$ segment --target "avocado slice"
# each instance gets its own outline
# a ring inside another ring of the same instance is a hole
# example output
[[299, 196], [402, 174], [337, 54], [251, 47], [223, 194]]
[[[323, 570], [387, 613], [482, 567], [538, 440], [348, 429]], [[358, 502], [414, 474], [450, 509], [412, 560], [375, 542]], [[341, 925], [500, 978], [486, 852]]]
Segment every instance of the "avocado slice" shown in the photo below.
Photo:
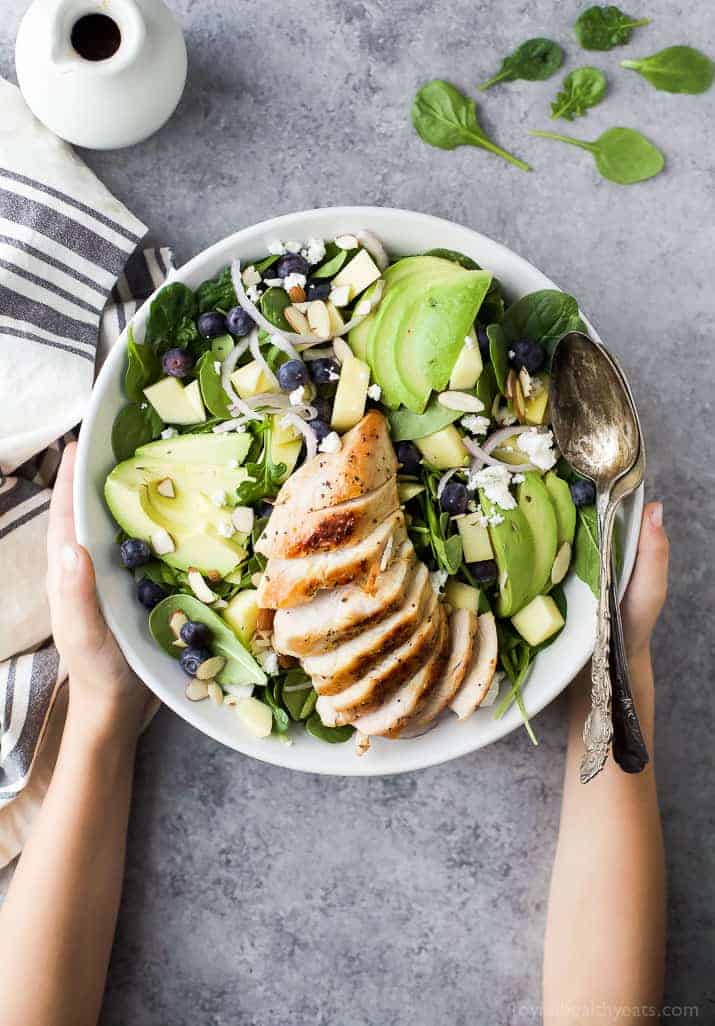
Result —
[[517, 486], [516, 491], [517, 502], [530, 527], [534, 544], [534, 555], [529, 600], [547, 590], [551, 584], [550, 575], [557, 549], [558, 533], [556, 513], [548, 491], [538, 472], [530, 471], [524, 474], [524, 481]]
[[172, 614], [181, 611], [190, 621], [204, 623], [211, 631], [211, 649], [214, 654], [224, 656], [226, 663], [216, 678], [219, 683], [230, 685], [248, 684], [261, 685], [266, 683], [266, 675], [229, 626], [210, 608], [193, 596], [177, 593], [164, 599], [154, 607], [149, 616], [149, 626], [151, 634], [163, 650], [172, 657], [178, 659], [182, 650], [174, 644], [176, 638], [169, 624]]
[[572, 546], [574, 540], [577, 514], [568, 483], [553, 471], [549, 471], [544, 478], [544, 483], [554, 506], [557, 521], [558, 537], [558, 548], [566, 541]]
[[[365, 318], [348, 333], [348, 342], [356, 358], [364, 362], [368, 362], [367, 357], [367, 345], [372, 324], [376, 315], [372, 314]], [[362, 300], [371, 300], [378, 286], [378, 282], [376, 282], [365, 291]]]
[[505, 510], [493, 503], [480, 491], [480, 504], [486, 516], [497, 514], [503, 518], [501, 523], [489, 525], [489, 533], [499, 572], [499, 593], [496, 609], [497, 616], [509, 617], [523, 607], [530, 599], [535, 549], [534, 541], [529, 523], [520, 507]]
[[[105, 482], [105, 500], [115, 520], [129, 536], [149, 541], [161, 527], [169, 532], [176, 550], [161, 557], [168, 564], [184, 571], [194, 566], [203, 572], [215, 571], [224, 576], [246, 557], [238, 537], [226, 537], [222, 533], [230, 524], [230, 509], [215, 504], [216, 493], [225, 493], [227, 504], [235, 503], [236, 488], [246, 478], [246, 470], [238, 464], [246, 457], [247, 447], [244, 436], [188, 435], [139, 447], [136, 455], [115, 467]], [[176, 491], [173, 498], [160, 494], [157, 485], [166, 478], [171, 478]]]

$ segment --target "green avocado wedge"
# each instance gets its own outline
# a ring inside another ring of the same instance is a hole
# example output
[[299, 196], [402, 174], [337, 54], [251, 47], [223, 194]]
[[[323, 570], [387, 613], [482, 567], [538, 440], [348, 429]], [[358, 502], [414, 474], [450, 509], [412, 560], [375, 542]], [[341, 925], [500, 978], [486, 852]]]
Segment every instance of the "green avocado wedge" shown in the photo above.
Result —
[[190, 621], [204, 623], [211, 631], [211, 649], [214, 654], [223, 656], [227, 662], [216, 678], [220, 684], [234, 685], [245, 684], [264, 685], [267, 678], [262, 669], [224, 621], [211, 609], [195, 597], [185, 594], [174, 594], [161, 601], [154, 607], [149, 616], [149, 628], [153, 637], [163, 650], [175, 659], [179, 659], [182, 649], [174, 644], [176, 638], [169, 624], [172, 614], [180, 610]]
[[549, 493], [538, 472], [530, 471], [524, 474], [524, 481], [517, 486], [516, 491], [517, 502], [529, 525], [534, 543], [534, 556], [529, 600], [549, 589], [551, 572], [558, 545], [558, 529], [556, 512]]
[[496, 607], [498, 617], [510, 617], [530, 601], [535, 553], [534, 539], [528, 521], [520, 508], [505, 510], [492, 503], [481, 490], [479, 494], [481, 508], [487, 517], [498, 513], [503, 522], [489, 526], [489, 534], [499, 573], [499, 594]]
[[555, 510], [558, 529], [558, 544], [559, 548], [565, 541], [573, 546], [576, 526], [576, 508], [572, 499], [568, 483], [553, 471], [549, 471], [544, 478], [544, 484], [551, 498]]

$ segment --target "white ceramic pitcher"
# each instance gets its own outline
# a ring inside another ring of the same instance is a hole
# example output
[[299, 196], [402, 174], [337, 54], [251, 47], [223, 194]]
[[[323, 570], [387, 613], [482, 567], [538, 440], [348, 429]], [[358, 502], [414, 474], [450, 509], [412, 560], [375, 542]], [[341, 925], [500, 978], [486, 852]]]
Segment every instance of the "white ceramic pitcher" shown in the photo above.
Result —
[[16, 45], [16, 71], [23, 96], [37, 118], [58, 136], [73, 144], [98, 149], [126, 147], [146, 138], [160, 128], [174, 112], [185, 86], [187, 66], [186, 48], [179, 24], [162, 0], [34, 0], [21, 22]]

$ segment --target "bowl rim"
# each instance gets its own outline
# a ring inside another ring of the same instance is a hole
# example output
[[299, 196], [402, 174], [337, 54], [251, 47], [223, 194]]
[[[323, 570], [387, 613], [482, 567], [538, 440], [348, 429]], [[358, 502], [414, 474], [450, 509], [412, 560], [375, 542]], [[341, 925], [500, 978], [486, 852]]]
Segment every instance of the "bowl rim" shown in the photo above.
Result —
[[[358, 224], [374, 217], [394, 222], [397, 228], [407, 217], [448, 233], [457, 229], [472, 236], [476, 248], [481, 243], [499, 252], [506, 261], [524, 272], [538, 275], [545, 282], [541, 287], [564, 291], [537, 267], [505, 245], [474, 229], [435, 215], [393, 207], [353, 205], [307, 209], [286, 213], [241, 228], [197, 253], [177, 270], [173, 270], [127, 321], [126, 325], [110, 351], [95, 381], [85, 413], [79, 439], [74, 482], [74, 515], [78, 541], [92, 553], [93, 543], [88, 500], [91, 485], [89, 467], [92, 427], [109, 384], [120, 373], [125, 359], [127, 332], [130, 325], [143, 322], [157, 293], [168, 283], [190, 279], [194, 272], [210, 264], [227, 249], [240, 247], [246, 236], [263, 233], [281, 238], [289, 237], [283, 230], [297, 221], [319, 220], [329, 217]], [[386, 768], [356, 757], [351, 743], [339, 746], [350, 754], [338, 770], [305, 756], [305, 749], [263, 742], [256, 746], [253, 738], [232, 735], [199, 720], [194, 714], [194, 703], [187, 702], [182, 692], [167, 686], [145, 665], [132, 644], [131, 635], [104, 596], [102, 582], [98, 579], [97, 590], [100, 607], [130, 666], [162, 702], [194, 727], [214, 740], [243, 754], [281, 768], [329, 776], [370, 776], [391, 775], [439, 765], [490, 745], [520, 727], [521, 721], [513, 708], [499, 720], [493, 720], [489, 738], [480, 740], [466, 734], [460, 743], [444, 744], [441, 750], [426, 753], [414, 738], [401, 753], [400, 764]], [[572, 664], [564, 683], [541, 688], [537, 697], [534, 689], [528, 687], [523, 695], [529, 718], [533, 719], [565, 690], [591, 657], [592, 650], [588, 645], [585, 654]], [[637, 537], [644, 501], [644, 487], [642, 483], [631, 498], [632, 507], [625, 539], [625, 556], [619, 584], [619, 598], [623, 595], [635, 563]], [[580, 310], [589, 331], [598, 342], [602, 341], [587, 316]], [[310, 738], [317, 751], [327, 748]], [[387, 742], [393, 747], [404, 742]]]

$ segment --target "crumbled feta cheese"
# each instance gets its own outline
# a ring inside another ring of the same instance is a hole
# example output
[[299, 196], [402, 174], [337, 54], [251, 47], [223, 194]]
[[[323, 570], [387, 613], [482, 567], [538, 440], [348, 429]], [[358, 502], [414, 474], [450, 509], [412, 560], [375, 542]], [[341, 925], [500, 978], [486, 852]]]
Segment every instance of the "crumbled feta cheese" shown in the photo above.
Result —
[[488, 525], [493, 526], [497, 526], [504, 522], [504, 518], [501, 514], [494, 512], [487, 517], [487, 521]]
[[282, 255], [287, 251], [285, 246], [280, 240], [274, 240], [267, 243], [268, 254], [278, 256]]
[[279, 673], [279, 666], [277, 653], [272, 649], [269, 648], [255, 654], [255, 657], [262, 667], [265, 673], [269, 676], [273, 676]]
[[243, 534], [250, 534], [253, 529], [254, 521], [255, 517], [254, 512], [250, 507], [239, 506], [234, 508], [231, 517], [233, 528], [237, 531]]
[[523, 483], [525, 480], [524, 474], [519, 473], [515, 473], [512, 477], [512, 483], [517, 484]]
[[305, 386], [301, 385], [289, 393], [289, 400], [292, 406], [296, 406], [301, 405], [305, 399]]
[[460, 419], [460, 423], [470, 434], [477, 435], [483, 435], [487, 433], [490, 423], [489, 417], [472, 414], [468, 414]]
[[356, 237], [350, 234], [337, 237], [336, 236], [335, 243], [341, 250], [350, 250], [358, 248], [358, 241]]
[[328, 380], [331, 382], [335, 381], [339, 381], [340, 376], [339, 373], [332, 368], [330, 368], [328, 372]]
[[302, 254], [309, 264], [314, 265], [319, 263], [324, 259], [326, 250], [323, 240], [318, 238], [309, 238], [301, 251], [301, 256]]
[[473, 503], [474, 508], [473, 511], [475, 520], [479, 527], [487, 527], [489, 522], [483, 511], [481, 507]]
[[285, 250], [289, 253], [299, 253], [302, 246], [300, 242], [293, 240], [285, 242]]
[[379, 401], [381, 397], [382, 393], [381, 387], [377, 383], [373, 383], [368, 387], [367, 392], [367, 396], [371, 399], [375, 401]]
[[540, 469], [546, 471], [552, 468], [558, 460], [553, 448], [553, 435], [551, 431], [541, 431], [534, 427], [519, 435], [518, 448], [528, 456], [530, 462]]
[[160, 437], [164, 440], [168, 440], [178, 435], [178, 431], [174, 428], [170, 427], [166, 427], [160, 434]]
[[246, 290], [246, 295], [250, 302], [256, 304], [259, 300], [261, 296], [262, 292], [259, 287], [254, 285], [255, 286], [249, 286]]
[[468, 350], [473, 350], [477, 347], [477, 343], [475, 339], [472, 335], [467, 335], [464, 339], [464, 347]]
[[340, 437], [336, 432], [332, 431], [320, 442], [318, 449], [320, 452], [329, 453], [336, 453], [340, 451], [342, 444]]
[[140, 405], [140, 409], [142, 410], [146, 410], [148, 407], [148, 403], [144, 402], [143, 401]]
[[235, 531], [233, 526], [230, 520], [226, 519], [221, 521], [218, 525], [219, 534], [226, 538], [231, 538]]
[[507, 406], [499, 406], [494, 413], [494, 417], [497, 423], [501, 426], [510, 426], [517, 423], [517, 417], [511, 412]]
[[213, 366], [214, 370], [217, 374], [221, 374], [221, 369], [222, 365], [220, 360], [216, 360], [214, 361], [213, 362]]
[[220, 508], [226, 505], [227, 497], [225, 490], [218, 490], [212, 494], [211, 498], [214, 505]]
[[438, 596], [442, 593], [448, 577], [448, 573], [443, 570], [439, 570], [430, 573], [430, 580], [434, 591]]
[[355, 308], [354, 313], [356, 317], [366, 316], [371, 312], [372, 308], [371, 302], [368, 300], [361, 300]]
[[274, 278], [265, 278], [265, 284], [270, 287], [275, 287], [279, 288], [283, 286], [283, 278], [272, 277]]
[[509, 360], [513, 360], [515, 356], [516, 355], [514, 350], [510, 349], [509, 351], [508, 349], [508, 356]]
[[260, 283], [261, 279], [261, 275], [256, 269], [254, 265], [250, 265], [242, 271], [241, 276], [244, 285], [247, 286], [256, 285]]
[[496, 505], [503, 509], [512, 509], [516, 507], [516, 500], [509, 490], [511, 475], [505, 466], [488, 466], [476, 471], [469, 471], [467, 485], [472, 490], [479, 488], [483, 490], [487, 498]]
[[348, 285], [344, 285], [333, 289], [330, 294], [330, 301], [337, 307], [345, 307], [350, 303], [352, 296], [352, 288]]
[[307, 280], [305, 275], [296, 272], [288, 275], [283, 279], [283, 288], [287, 291], [295, 287], [303, 288], [305, 285]]

